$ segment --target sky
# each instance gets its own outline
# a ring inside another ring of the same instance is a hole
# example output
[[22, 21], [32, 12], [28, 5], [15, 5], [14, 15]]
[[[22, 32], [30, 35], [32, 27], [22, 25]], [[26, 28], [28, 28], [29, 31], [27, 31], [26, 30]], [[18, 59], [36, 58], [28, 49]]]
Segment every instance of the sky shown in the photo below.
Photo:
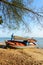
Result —
[[[15, 36], [16, 35], [21, 36], [25, 37], [23, 36], [28, 37], [43, 37], [43, 29], [40, 24], [37, 23], [39, 22], [35, 22], [38, 20], [33, 21], [35, 20], [30, 20], [29, 19], [27, 16], [26, 20], [24, 17], [24, 22], [25, 20], [27, 24], [29, 24], [29, 30], [30, 28], [31, 32], [29, 32], [22, 30], [22, 25], [20, 29], [19, 27], [19, 30], [12, 30], [5, 28], [3, 28], [0, 24], [0, 37], [10, 37], [13, 32]], [[34, 8], [38, 10], [39, 10], [39, 8], [43, 7], [43, 0], [34, 0], [33, 4], [31, 4], [31, 9], [33, 7]], [[43, 22], [43, 20], [39, 20], [42, 21]], [[1, 12], [0, 14], [1, 16]], [[29, 22], [27, 21], [29, 20]], [[31, 21], [31, 22], [30, 23], [30, 21]], [[29, 23], [27, 23], [27, 22], [28, 22]], [[43, 24], [43, 23], [42, 23], [42, 24]]]

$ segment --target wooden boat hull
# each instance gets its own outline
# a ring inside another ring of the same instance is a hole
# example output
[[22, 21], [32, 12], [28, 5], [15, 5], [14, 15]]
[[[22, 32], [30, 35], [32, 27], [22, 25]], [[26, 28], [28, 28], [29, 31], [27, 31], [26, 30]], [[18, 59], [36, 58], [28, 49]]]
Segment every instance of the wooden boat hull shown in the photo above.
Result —
[[18, 41], [14, 41], [8, 40], [4, 43], [6, 43], [6, 47], [17, 48], [28, 48], [35, 47], [34, 43], [32, 46], [31, 44], [27, 46], [24, 42]]

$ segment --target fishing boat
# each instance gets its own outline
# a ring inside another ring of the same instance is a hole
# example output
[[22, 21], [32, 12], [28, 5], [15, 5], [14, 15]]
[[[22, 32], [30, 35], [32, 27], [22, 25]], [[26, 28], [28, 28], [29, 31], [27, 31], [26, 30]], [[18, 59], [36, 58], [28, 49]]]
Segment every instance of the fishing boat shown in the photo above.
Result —
[[17, 48], [24, 48], [35, 47], [36, 46], [35, 42], [38, 42], [34, 39], [21, 37], [19, 36], [13, 36], [13, 39], [9, 40], [6, 41], [5, 44], [6, 42], [6, 47]]

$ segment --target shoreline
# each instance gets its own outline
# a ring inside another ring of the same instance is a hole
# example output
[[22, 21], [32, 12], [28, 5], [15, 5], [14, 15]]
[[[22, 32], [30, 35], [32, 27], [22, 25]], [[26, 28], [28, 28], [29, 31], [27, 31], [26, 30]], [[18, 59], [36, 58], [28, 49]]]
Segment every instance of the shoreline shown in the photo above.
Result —
[[5, 46], [5, 42], [0, 42], [0, 46], [2, 44], [3, 45], [4, 44]]

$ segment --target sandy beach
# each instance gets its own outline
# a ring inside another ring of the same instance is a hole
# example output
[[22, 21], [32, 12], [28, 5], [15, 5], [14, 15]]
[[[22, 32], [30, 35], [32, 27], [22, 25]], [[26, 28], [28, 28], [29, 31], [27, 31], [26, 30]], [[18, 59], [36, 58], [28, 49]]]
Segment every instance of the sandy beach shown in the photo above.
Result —
[[[43, 49], [32, 48], [20, 49], [14, 49], [6, 48], [8, 49], [0, 48], [0, 65], [43, 65]], [[2, 43], [1, 42], [1, 44], [2, 44]]]

